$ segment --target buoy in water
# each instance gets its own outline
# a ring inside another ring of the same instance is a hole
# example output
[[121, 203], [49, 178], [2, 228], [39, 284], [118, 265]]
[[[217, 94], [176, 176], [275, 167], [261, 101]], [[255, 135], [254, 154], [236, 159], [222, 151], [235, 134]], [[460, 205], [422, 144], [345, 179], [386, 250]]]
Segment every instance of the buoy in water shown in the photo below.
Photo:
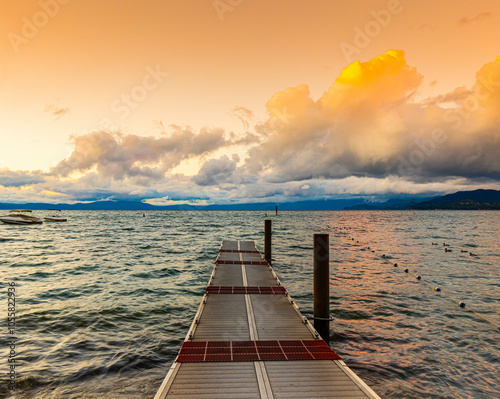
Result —
[[459, 302], [459, 306], [462, 308], [466, 307], [466, 304], [463, 302]]
[[415, 277], [419, 280], [421, 280], [421, 276], [419, 276]]
[[396, 263], [394, 263], [394, 267], [398, 267], [398, 264]]
[[435, 291], [440, 292], [441, 290], [441, 288], [439, 287], [435, 287]]
[[143, 213], [143, 217], [145, 217], [145, 213]]
[[404, 272], [407, 273], [409, 272], [409, 269], [404, 269]]

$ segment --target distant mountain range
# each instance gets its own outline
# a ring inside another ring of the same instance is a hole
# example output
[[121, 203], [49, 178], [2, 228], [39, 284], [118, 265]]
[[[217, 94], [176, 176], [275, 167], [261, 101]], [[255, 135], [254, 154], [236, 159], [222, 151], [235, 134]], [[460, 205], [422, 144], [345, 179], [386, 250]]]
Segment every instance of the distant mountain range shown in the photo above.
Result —
[[422, 202], [413, 207], [413, 209], [437, 209], [460, 210], [500, 210], [500, 191], [494, 190], [476, 190], [474, 191], [463, 191], [447, 195]]
[[0, 203], [0, 209], [16, 209], [45, 210], [50, 208], [64, 210], [170, 210], [251, 210], [274, 211], [276, 204], [280, 210], [341, 210], [349, 206], [359, 204], [365, 200], [358, 198], [356, 199], [342, 199], [314, 200], [280, 203], [271, 202], [255, 203], [229, 204], [195, 205], [186, 204], [157, 206], [139, 201], [98, 201], [86, 203], [67, 204], [33, 203]]
[[474, 191], [463, 191], [443, 196], [426, 198], [396, 198], [383, 202], [367, 202], [362, 198], [346, 199], [311, 200], [281, 203], [270, 202], [260, 203], [197, 205], [182, 204], [178, 205], [155, 206], [139, 201], [98, 201], [86, 203], [66, 204], [34, 203], [0, 203], [0, 209], [18, 209], [45, 210], [51, 208], [66, 210], [138, 210], [142, 211], [151, 210], [251, 210], [274, 211], [276, 204], [280, 210], [406, 210], [412, 209], [427, 210], [441, 209], [446, 210], [500, 210], [500, 190], [476, 190]]
[[421, 203], [429, 201], [435, 198], [441, 198], [439, 197], [433, 197], [429, 198], [409, 199], [391, 199], [387, 201], [378, 203], [374, 202], [370, 203], [365, 203], [352, 206], [344, 208], [344, 210], [406, 210], [416, 206]]
[[452, 194], [437, 197], [421, 199], [394, 199], [381, 203], [367, 203], [346, 207], [345, 210], [402, 210], [406, 209], [421, 210], [500, 210], [500, 191], [496, 190], [486, 190], [480, 189], [473, 191], [462, 191]]

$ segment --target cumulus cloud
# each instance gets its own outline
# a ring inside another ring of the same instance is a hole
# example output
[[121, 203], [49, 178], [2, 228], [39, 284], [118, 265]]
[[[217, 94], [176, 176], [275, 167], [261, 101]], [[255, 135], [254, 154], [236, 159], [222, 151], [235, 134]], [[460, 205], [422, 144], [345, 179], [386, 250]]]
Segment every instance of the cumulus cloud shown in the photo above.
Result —
[[74, 146], [74, 150], [70, 156], [56, 165], [50, 172], [55, 175], [67, 176], [74, 172], [84, 172], [95, 169], [99, 176], [120, 179], [133, 176], [141, 176], [147, 178], [161, 178], [168, 171], [175, 167], [183, 160], [193, 156], [197, 156], [211, 152], [227, 144], [223, 129], [203, 129], [197, 133], [190, 128], [176, 127], [174, 131], [159, 137], [146, 137], [103, 130], [99, 130], [80, 136], [72, 136], [71, 140]]
[[451, 92], [440, 95], [426, 99], [421, 102], [421, 105], [427, 105], [425, 106], [437, 104], [456, 103], [464, 100], [472, 94], [472, 90], [468, 89], [464, 86], [460, 86], [462, 87], [458, 87]]
[[233, 175], [236, 170], [237, 163], [239, 159], [238, 157], [230, 159], [225, 155], [217, 159], [211, 159], [204, 163], [197, 175], [193, 177], [193, 181], [200, 186], [213, 186], [233, 182]]
[[233, 132], [230, 132], [229, 135], [230, 143], [228, 143], [234, 145], [247, 146], [245, 145], [260, 143], [262, 140], [260, 136], [260, 135], [254, 133], [248, 132], [242, 135], [238, 135]]
[[45, 179], [42, 172], [38, 171], [13, 171], [6, 168], [0, 170], [0, 186], [7, 187], [20, 187], [24, 186], [31, 185], [43, 182]]
[[[345, 68], [330, 88], [317, 101], [311, 98], [308, 87], [304, 84], [278, 92], [267, 103], [269, 118], [264, 127], [267, 136], [265, 142], [251, 149], [247, 167], [254, 173], [258, 173], [270, 182], [298, 181], [318, 178], [329, 179], [342, 179], [350, 176], [384, 178], [392, 175], [414, 179], [460, 177], [471, 178], [481, 176], [496, 179], [500, 178], [500, 140], [498, 126], [500, 103], [500, 58], [482, 67], [476, 77], [476, 84], [470, 89], [460, 88], [451, 93], [419, 103], [414, 101], [414, 94], [423, 83], [423, 77], [416, 68], [407, 64], [404, 51], [392, 50], [367, 62], [356, 62]], [[447, 107], [440, 106], [444, 102], [449, 103]]]

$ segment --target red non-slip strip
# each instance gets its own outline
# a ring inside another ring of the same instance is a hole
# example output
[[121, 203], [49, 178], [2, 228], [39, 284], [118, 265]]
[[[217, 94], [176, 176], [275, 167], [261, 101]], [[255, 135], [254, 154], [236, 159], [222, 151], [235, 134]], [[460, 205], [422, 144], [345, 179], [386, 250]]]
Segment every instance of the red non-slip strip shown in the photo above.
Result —
[[219, 252], [232, 253], [257, 253], [258, 255], [259, 251], [257, 250], [234, 250], [224, 249], [220, 249]]
[[212, 341], [184, 342], [177, 358], [177, 362], [224, 362], [255, 361], [274, 361], [297, 360], [335, 360], [342, 359], [322, 340], [278, 340], [274, 341]]
[[217, 259], [216, 264], [227, 264], [244, 265], [242, 264], [251, 265], [268, 265], [268, 262], [264, 261], [244, 261], [236, 260], [238, 261], [228, 260], [218, 260]]
[[281, 294], [286, 294], [286, 291], [284, 287], [259, 287], [223, 286], [208, 286], [206, 290], [206, 294], [272, 294], [276, 295]]

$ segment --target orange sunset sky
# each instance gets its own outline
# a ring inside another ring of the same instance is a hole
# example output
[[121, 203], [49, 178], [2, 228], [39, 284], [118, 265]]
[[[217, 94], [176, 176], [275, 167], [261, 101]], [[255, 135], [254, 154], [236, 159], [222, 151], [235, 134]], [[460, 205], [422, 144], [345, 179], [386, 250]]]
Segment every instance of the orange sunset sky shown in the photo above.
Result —
[[0, 202], [65, 202], [119, 199], [139, 200], [154, 204], [201, 204], [335, 198], [350, 196], [374, 197], [413, 194], [438, 194], [481, 188], [500, 188], [500, 39], [500, 2], [491, 0], [463, 1], [397, 0], [383, 1], [283, 0], [1, 0], [0, 7], [0, 95]]

